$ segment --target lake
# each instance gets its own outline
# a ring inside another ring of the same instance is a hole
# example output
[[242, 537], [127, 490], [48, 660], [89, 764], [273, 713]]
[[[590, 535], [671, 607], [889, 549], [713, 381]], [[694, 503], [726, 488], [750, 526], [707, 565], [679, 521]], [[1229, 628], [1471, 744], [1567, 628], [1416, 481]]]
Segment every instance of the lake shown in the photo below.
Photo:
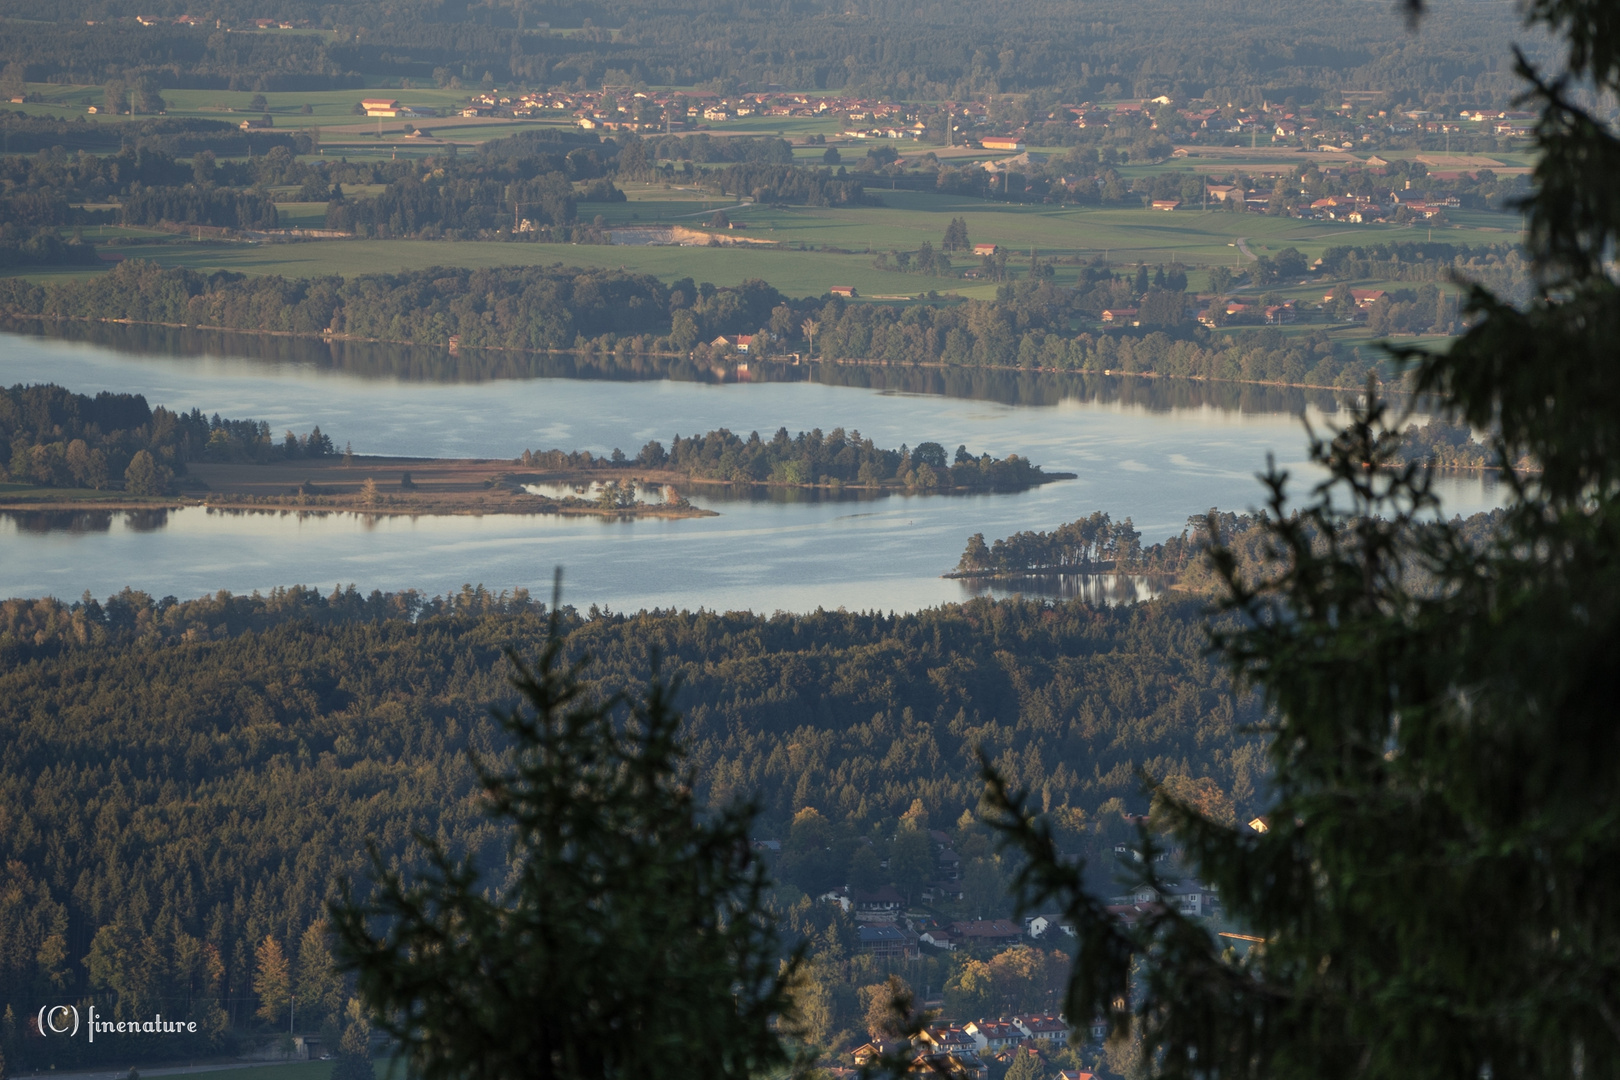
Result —
[[[138, 392], [154, 405], [268, 421], [274, 431], [320, 429], [358, 454], [515, 458], [525, 449], [588, 449], [597, 455], [725, 426], [735, 432], [853, 428], [886, 448], [928, 440], [1001, 456], [1012, 452], [1079, 477], [1015, 494], [866, 496], [692, 488], [690, 497], [719, 517], [629, 520], [546, 516], [376, 518], [350, 514], [242, 513], [193, 508], [161, 512], [0, 515], [0, 596], [105, 596], [127, 585], [163, 597], [297, 585], [444, 593], [470, 584], [545, 592], [556, 566], [564, 569], [566, 602], [622, 610], [662, 607], [804, 611], [818, 607], [906, 611], [974, 596], [982, 587], [938, 577], [955, 565], [971, 533], [991, 540], [1024, 529], [1047, 529], [1099, 509], [1133, 521], [1149, 544], [1182, 531], [1190, 514], [1258, 506], [1267, 452], [1304, 482], [1317, 475], [1307, 463], [1301, 414], [1320, 429], [1338, 408], [1332, 394], [1143, 379], [806, 365], [732, 370], [493, 353], [455, 357], [433, 350], [102, 327], [0, 335], [0, 379], [7, 383], [55, 382], [77, 392]], [[1438, 483], [1448, 513], [1467, 514], [1499, 505], [1504, 491], [1493, 480], [1451, 477]], [[1070, 585], [1099, 600], [1113, 596], [1111, 584]]]

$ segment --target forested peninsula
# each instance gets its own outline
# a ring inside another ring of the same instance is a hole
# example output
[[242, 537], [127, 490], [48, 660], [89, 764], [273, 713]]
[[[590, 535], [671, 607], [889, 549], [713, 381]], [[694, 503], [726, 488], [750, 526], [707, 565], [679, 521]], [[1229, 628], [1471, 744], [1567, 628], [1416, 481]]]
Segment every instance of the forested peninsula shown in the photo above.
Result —
[[[1236, 513], [1213, 510], [1189, 518], [1181, 533], [1147, 546], [1129, 516], [1117, 523], [1107, 511], [1097, 511], [1048, 531], [1027, 529], [989, 543], [981, 532], [970, 536], [957, 566], [943, 577], [984, 579], [1012, 583], [1074, 575], [1113, 573], [1144, 576], [1186, 593], [1212, 594], [1222, 585], [1207, 555], [1217, 543], [1232, 555], [1241, 574], [1251, 582], [1275, 576], [1280, 566], [1265, 513]], [[1498, 510], [1451, 521], [1469, 543], [1484, 545], [1498, 532], [1505, 514]], [[1431, 438], [1437, 421], [1426, 427]]]
[[[222, 509], [291, 508], [316, 512], [345, 511], [376, 514], [542, 513], [680, 517], [712, 516], [714, 511], [695, 507], [674, 485], [695, 483], [938, 493], [957, 491], [1017, 491], [1074, 475], [1047, 472], [1015, 453], [999, 459], [958, 446], [952, 459], [938, 441], [884, 450], [856, 431], [814, 429], [791, 436], [781, 427], [769, 441], [752, 431], [746, 439], [724, 428], [690, 438], [674, 437], [669, 451], [654, 439], [632, 459], [616, 448], [610, 455], [552, 450], [495, 460], [376, 457], [340, 450], [318, 425], [303, 437], [288, 431], [276, 440], [268, 423], [150, 407], [143, 395], [100, 393], [93, 398], [53, 385], [19, 385], [0, 389], [0, 443], [11, 450], [0, 466], [0, 508], [141, 507], [191, 502]], [[572, 492], [536, 491], [540, 485], [568, 485]]]
[[267, 422], [151, 407], [143, 395], [102, 392], [91, 398], [55, 385], [0, 387], [0, 443], [11, 451], [0, 466], [0, 508], [138, 508], [198, 504], [222, 508], [293, 508], [314, 512], [351, 511], [372, 514], [419, 514], [547, 513], [677, 517], [712, 516], [673, 491], [654, 486], [654, 500], [638, 499], [634, 486], [613, 482], [595, 499], [532, 493], [512, 476], [514, 461], [374, 457], [354, 454], [347, 444], [341, 452], [318, 425], [302, 437], [288, 430], [277, 440]]

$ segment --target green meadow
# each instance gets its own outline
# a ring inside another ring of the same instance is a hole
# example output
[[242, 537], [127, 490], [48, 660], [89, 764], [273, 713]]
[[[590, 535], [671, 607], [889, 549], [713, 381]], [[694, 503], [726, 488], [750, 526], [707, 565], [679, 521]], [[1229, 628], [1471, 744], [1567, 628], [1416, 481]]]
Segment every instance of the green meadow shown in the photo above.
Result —
[[[313, 240], [290, 243], [194, 241], [149, 230], [87, 229], [88, 240], [122, 239], [112, 251], [169, 265], [299, 277], [439, 265], [477, 267], [563, 263], [591, 267], [622, 267], [671, 280], [688, 277], [725, 286], [760, 277], [791, 296], [821, 295], [835, 285], [853, 285], [862, 296], [916, 296], [931, 291], [981, 297], [994, 296], [995, 284], [956, 277], [935, 277], [874, 269], [875, 252], [916, 250], [925, 240], [938, 247], [949, 220], [963, 216], [973, 243], [996, 243], [1010, 252], [1014, 274], [1027, 267], [1031, 250], [1044, 260], [1056, 260], [1057, 281], [1072, 282], [1080, 272], [1079, 262], [1103, 257], [1117, 267], [1180, 261], [1192, 267], [1194, 288], [1204, 284], [1201, 270], [1220, 265], [1239, 268], [1255, 257], [1294, 247], [1313, 259], [1331, 245], [1432, 239], [1458, 243], [1500, 243], [1517, 238], [1517, 219], [1504, 215], [1459, 213], [1446, 227], [1358, 226], [1235, 213], [1020, 205], [905, 191], [881, 191], [884, 207], [820, 208], [750, 205], [661, 184], [628, 184], [625, 203], [580, 203], [581, 220], [600, 218], [608, 227], [669, 223], [699, 228], [721, 209], [738, 227], [728, 233], [772, 242], [770, 247], [666, 247], [483, 241], [371, 240]], [[286, 226], [318, 229], [324, 222], [325, 204], [292, 202], [279, 205]], [[979, 265], [976, 257], [952, 255], [959, 272]], [[92, 273], [96, 270], [35, 271], [31, 276]]]

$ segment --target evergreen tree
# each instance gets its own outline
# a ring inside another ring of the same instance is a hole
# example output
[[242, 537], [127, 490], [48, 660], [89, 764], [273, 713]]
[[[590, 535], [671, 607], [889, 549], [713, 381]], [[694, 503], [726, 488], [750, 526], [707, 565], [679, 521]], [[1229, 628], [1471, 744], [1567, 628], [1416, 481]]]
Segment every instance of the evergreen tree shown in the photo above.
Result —
[[307, 1029], [316, 1026], [337, 1012], [342, 1003], [342, 979], [334, 967], [329, 945], [330, 924], [324, 919], [316, 919], [305, 931], [299, 943], [295, 996], [302, 1025]]
[[255, 949], [255, 968], [253, 988], [260, 1001], [257, 1015], [268, 1022], [277, 1023], [288, 1007], [291, 997], [291, 981], [289, 965], [279, 942], [272, 936], [267, 935]]
[[[567, 662], [554, 604], [549, 638], [532, 667], [512, 655], [514, 685], [526, 706], [495, 712], [514, 746], [501, 768], [477, 764], [492, 815], [511, 829], [509, 874], [504, 886], [485, 880], [472, 857], [458, 863], [438, 845], [421, 837], [428, 868], [412, 883], [373, 852], [376, 892], [365, 904], [346, 899], [332, 906], [341, 965], [352, 970], [379, 1026], [398, 1040], [422, 1080], [655, 1076], [740, 1080], [788, 1063], [775, 1021], [793, 1014], [787, 990], [798, 960], [779, 966], [775, 923], [765, 904], [766, 879], [749, 846], [752, 805], [706, 810], [691, 796], [692, 776], [684, 769], [671, 688], [655, 679], [640, 698], [592, 699], [580, 679], [586, 660]], [[373, 919], [387, 924], [382, 938], [373, 937]]]
[[1005, 1080], [1042, 1080], [1043, 1074], [1042, 1064], [1040, 1056], [1031, 1050], [1021, 1049], [1008, 1069], [1005, 1075]]
[[371, 1028], [365, 1017], [361, 1002], [357, 999], [350, 999], [347, 1011], [347, 1021], [339, 1045], [339, 1051], [334, 1063], [330, 1080], [375, 1080], [375, 1068], [370, 1049]]
[[1521, 308], [1474, 287], [1466, 306], [1478, 319], [1445, 355], [1398, 349], [1416, 388], [1447, 413], [1493, 435], [1502, 461], [1533, 460], [1540, 471], [1506, 477], [1512, 496], [1497, 532], [1481, 539], [1444, 520], [1423, 470], [1395, 465], [1399, 425], [1373, 392], [1341, 433], [1314, 441], [1313, 454], [1330, 472], [1298, 514], [1285, 513], [1286, 474], [1271, 469], [1270, 561], [1260, 574], [1241, 574], [1232, 551], [1216, 552], [1235, 620], [1215, 640], [1235, 672], [1261, 691], [1271, 710], [1271, 811], [1253, 827], [1216, 821], [1161, 786], [1159, 808], [1203, 878], [1217, 885], [1230, 916], [1257, 941], [1244, 958], [1170, 907], [1123, 927], [1084, 889], [1080, 870], [1057, 860], [1050, 830], [987, 768], [997, 822], [1031, 859], [1019, 880], [1025, 901], [1059, 897], [1078, 924], [1081, 948], [1067, 1004], [1070, 1018], [1106, 1015], [1117, 1040], [1140, 1035], [1145, 1063], [1163, 1078], [1403, 1080], [1614, 1076], [1620, 1069], [1620, 791], [1620, 732], [1612, 713], [1620, 681], [1620, 385], [1613, 359], [1620, 309], [1613, 259], [1620, 221], [1614, 186], [1620, 139], [1570, 97], [1574, 86], [1620, 91], [1620, 30], [1608, 0], [1531, 0], [1527, 17], [1566, 39], [1568, 69], [1554, 79], [1520, 58], [1518, 68], [1542, 106], [1527, 241], [1537, 271], [1538, 293]]

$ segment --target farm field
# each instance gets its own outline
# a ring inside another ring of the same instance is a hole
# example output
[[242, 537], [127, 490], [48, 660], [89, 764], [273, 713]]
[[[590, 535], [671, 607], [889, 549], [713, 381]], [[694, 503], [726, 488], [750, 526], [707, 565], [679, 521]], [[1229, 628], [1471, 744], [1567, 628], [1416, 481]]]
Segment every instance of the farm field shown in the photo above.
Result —
[[[1460, 212], [1444, 227], [1361, 226], [1233, 213], [1021, 205], [905, 191], [881, 191], [886, 206], [842, 208], [747, 205], [686, 189], [628, 183], [626, 203], [580, 203], [582, 221], [599, 217], [607, 227], [669, 223], [699, 228], [720, 208], [739, 228], [731, 233], [774, 242], [775, 246], [754, 248], [510, 243], [493, 241], [315, 240], [292, 243], [195, 242], [150, 230], [88, 229], [92, 242], [121, 235], [117, 254], [199, 269], [306, 276], [330, 273], [357, 274], [388, 268], [565, 264], [632, 269], [672, 281], [686, 276], [724, 286], [759, 277], [791, 296], [822, 295], [834, 285], [853, 285], [863, 297], [917, 296], [931, 291], [983, 298], [995, 296], [994, 283], [876, 270], [873, 253], [916, 249], [925, 241], [939, 246], [946, 224], [957, 215], [965, 219], [972, 242], [999, 244], [1013, 255], [1012, 271], [1019, 273], [1032, 249], [1043, 259], [1105, 257], [1117, 267], [1180, 261], [1192, 267], [1192, 287], [1204, 287], [1203, 269], [1219, 265], [1234, 267], [1292, 246], [1314, 259], [1331, 245], [1434, 238], [1455, 243], [1502, 243], [1516, 237], [1517, 220], [1497, 214]], [[318, 228], [324, 223], [324, 203], [291, 201], [278, 206], [287, 227]], [[31, 277], [82, 276], [95, 269], [31, 270]], [[1058, 283], [1074, 282], [1080, 265], [1059, 263], [1054, 267]], [[972, 256], [955, 254], [952, 261], [963, 271], [979, 264]]]
[[[1334, 244], [1420, 238], [1428, 233], [1413, 227], [1359, 226], [1213, 211], [1153, 211], [1137, 208], [1075, 208], [1041, 204], [1023, 205], [925, 193], [876, 189], [884, 207], [823, 208], [751, 206], [740, 209], [712, 197], [698, 204], [647, 185], [628, 185], [626, 203], [581, 206], [582, 217], [600, 213], [607, 225], [677, 219], [702, 221], [704, 210], [725, 206], [729, 217], [750, 235], [794, 245], [831, 246], [863, 251], [914, 250], [925, 240], [938, 246], [951, 217], [962, 216], [973, 243], [996, 243], [1014, 253], [1027, 255], [1032, 247], [1044, 258], [1059, 255], [1106, 256], [1111, 262], [1170, 262], [1236, 265], [1244, 260], [1236, 244], [1241, 237], [1257, 255], [1293, 246], [1313, 257]], [[1501, 242], [1516, 220], [1482, 213], [1464, 225], [1434, 230], [1455, 242]]]

